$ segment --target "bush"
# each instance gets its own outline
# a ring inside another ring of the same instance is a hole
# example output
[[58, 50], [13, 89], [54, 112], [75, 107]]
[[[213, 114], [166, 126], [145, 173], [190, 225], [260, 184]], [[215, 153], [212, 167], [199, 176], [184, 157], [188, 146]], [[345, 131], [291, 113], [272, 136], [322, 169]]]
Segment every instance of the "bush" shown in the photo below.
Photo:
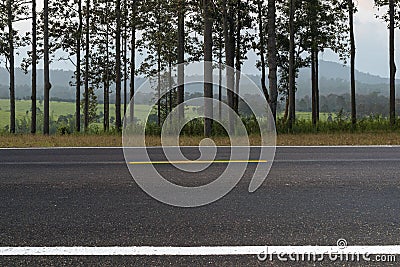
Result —
[[69, 134], [67, 135], [71, 134], [71, 132], [68, 125], [64, 124], [62, 124], [58, 126], [57, 130], [57, 134], [61, 135], [65, 135]]

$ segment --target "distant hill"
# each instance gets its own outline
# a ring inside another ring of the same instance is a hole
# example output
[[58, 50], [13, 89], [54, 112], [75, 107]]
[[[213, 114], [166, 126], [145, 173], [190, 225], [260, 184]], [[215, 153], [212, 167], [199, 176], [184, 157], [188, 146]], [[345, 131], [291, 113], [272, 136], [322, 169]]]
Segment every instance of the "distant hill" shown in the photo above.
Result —
[[[50, 70], [50, 79], [52, 86], [50, 94], [50, 98], [56, 98], [66, 100], [71, 100], [71, 101], [75, 99], [75, 87], [70, 85], [70, 81], [74, 82], [74, 71], [58, 70]], [[15, 72], [16, 92], [16, 97], [20, 99], [25, 99], [30, 98], [31, 92], [31, 70], [26, 74], [18, 67]], [[4, 68], [0, 68], [0, 98], [9, 98], [9, 75], [8, 71]], [[39, 69], [37, 72], [37, 95], [39, 100], [43, 95], [43, 69]], [[145, 79], [138, 76], [135, 81], [138, 86], [143, 83]], [[103, 93], [99, 91], [97, 93], [100, 99], [104, 98], [102, 97]], [[114, 94], [111, 94], [111, 100], [115, 97]], [[111, 91], [115, 88], [111, 85]], [[83, 85], [81, 89], [83, 93]]]
[[[350, 70], [348, 66], [344, 66], [338, 63], [326, 61], [319, 61], [319, 67], [320, 81], [319, 85], [321, 95], [327, 95], [333, 93], [339, 95], [350, 92], [349, 78]], [[73, 80], [74, 75], [73, 71], [57, 70], [50, 70], [50, 76], [52, 87], [50, 97], [70, 100], [75, 99], [75, 88], [68, 83]], [[389, 93], [389, 79], [367, 73], [356, 71], [357, 89], [357, 94], [368, 94], [374, 92], [378, 92], [386, 97]], [[21, 69], [16, 69], [15, 75], [16, 81], [16, 97], [22, 99], [30, 98], [31, 90], [30, 86], [31, 82], [31, 74], [30, 70], [26, 75]], [[298, 89], [297, 93], [298, 97], [302, 97], [311, 93], [310, 68], [304, 68], [300, 70], [297, 82]], [[9, 92], [8, 87], [9, 80], [8, 71], [4, 68], [0, 68], [0, 98], [9, 98]], [[43, 94], [43, 70], [38, 69], [38, 86], [37, 90], [39, 99]], [[260, 77], [258, 73], [254, 75], [247, 75], [260, 87]], [[187, 92], [193, 92], [201, 90], [201, 86], [187, 86]], [[146, 80], [141, 77], [137, 77], [135, 81], [137, 87]], [[102, 99], [102, 92], [98, 91], [99, 99]], [[400, 80], [397, 80], [397, 84], [400, 86]], [[397, 96], [400, 96], [399, 90], [397, 90]], [[110, 99], [113, 99], [113, 94]]]

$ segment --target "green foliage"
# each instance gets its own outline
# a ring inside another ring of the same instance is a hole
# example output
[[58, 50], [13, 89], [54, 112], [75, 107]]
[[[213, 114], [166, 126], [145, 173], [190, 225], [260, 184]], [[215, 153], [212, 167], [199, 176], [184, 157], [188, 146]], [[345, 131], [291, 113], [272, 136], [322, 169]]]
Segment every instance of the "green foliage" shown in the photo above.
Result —
[[[94, 89], [93, 87], [89, 87], [88, 93], [89, 99], [88, 104], [89, 102], [89, 109], [88, 107], [89, 113], [89, 123], [91, 123], [96, 122], [97, 118], [97, 108], [98, 104], [97, 101], [97, 97], [94, 91]], [[83, 98], [81, 102], [81, 110], [84, 110], [85, 100], [85, 94], [83, 94]]]

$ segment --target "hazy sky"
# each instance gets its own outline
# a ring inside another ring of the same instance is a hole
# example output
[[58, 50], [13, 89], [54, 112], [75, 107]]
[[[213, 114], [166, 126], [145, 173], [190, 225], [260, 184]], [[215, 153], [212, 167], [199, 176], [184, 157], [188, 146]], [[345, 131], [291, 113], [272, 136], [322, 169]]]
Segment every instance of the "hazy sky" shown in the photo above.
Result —
[[[355, 0], [358, 10], [358, 11], [355, 15], [355, 22], [356, 53], [356, 68], [361, 71], [385, 77], [388, 77], [389, 70], [388, 65], [388, 32], [386, 24], [381, 19], [377, 19], [376, 16], [378, 10], [373, 6], [374, 0]], [[248, 54], [249, 60], [243, 64], [243, 72], [251, 74], [257, 74], [259, 71], [254, 67], [257, 56], [252, 52]], [[338, 62], [340, 62], [337, 55], [330, 51], [326, 51], [320, 55], [320, 59]], [[54, 62], [51, 67], [61, 69], [73, 69], [73, 66], [67, 62]], [[19, 23], [18, 27], [28, 29], [30, 23]], [[396, 46], [399, 42], [400, 38], [400, 32], [396, 29]], [[397, 64], [400, 64], [400, 54], [396, 52], [396, 60]], [[41, 1], [39, 0], [38, 7], [39, 8], [43, 7]], [[397, 77], [400, 78], [400, 70], [397, 74]], [[137, 61], [141, 61], [139, 57]]]

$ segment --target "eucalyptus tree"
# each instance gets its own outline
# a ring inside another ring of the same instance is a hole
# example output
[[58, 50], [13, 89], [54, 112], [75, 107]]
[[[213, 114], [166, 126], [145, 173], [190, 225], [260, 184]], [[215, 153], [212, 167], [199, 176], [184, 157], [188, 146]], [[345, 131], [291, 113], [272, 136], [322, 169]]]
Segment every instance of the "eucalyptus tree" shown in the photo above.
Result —
[[211, 136], [212, 124], [213, 105], [210, 98], [213, 98], [213, 86], [212, 82], [213, 78], [212, 61], [212, 45], [213, 47], [212, 37], [213, 21], [212, 14], [213, 4], [211, 0], [203, 0], [204, 29], [204, 92], [204, 109], [205, 113], [204, 126], [204, 135], [207, 137]]
[[177, 72], [178, 77], [177, 100], [177, 105], [180, 105], [178, 112], [179, 120], [184, 120], [184, 106], [179, 104], [181, 104], [184, 102], [184, 67], [183, 65], [185, 61], [185, 13], [186, 15], [185, 0], [177, 0], [178, 17], [177, 34], [177, 65], [178, 63]]
[[141, 24], [138, 10], [139, 0], [135, 0], [131, 1], [131, 8], [130, 17], [129, 21], [131, 30], [131, 40], [130, 47], [131, 51], [130, 66], [130, 99], [131, 103], [130, 110], [130, 117], [132, 123], [134, 119], [134, 101], [133, 96], [134, 98], [135, 84], [135, 76], [136, 66], [135, 62], [136, 58], [136, 33], [137, 29]]
[[50, 53], [49, 48], [49, 0], [44, 0], [43, 19], [43, 46], [44, 68], [44, 118], [43, 135], [49, 135], [49, 126], [50, 122], [49, 111], [49, 103], [50, 97], [49, 97], [51, 86], [49, 74], [50, 62], [49, 57]]
[[89, 117], [89, 79], [90, 73], [89, 75], [90, 69], [89, 71], [90, 57], [90, 23], [91, 15], [90, 4], [90, 0], [86, 0], [85, 19], [86, 22], [85, 27], [85, 59], [84, 92], [84, 131], [87, 132], [89, 127], [90, 118]]
[[31, 133], [34, 134], [36, 133], [36, 121], [37, 111], [36, 102], [37, 94], [36, 90], [37, 82], [37, 17], [36, 4], [36, 0], [32, 0], [32, 11], [31, 9], [32, 19], [31, 17], [32, 23], [31, 22], [32, 28], [31, 27], [32, 32], [32, 42], [31, 44], [32, 50], [31, 52], [32, 66], [31, 97]]
[[115, 13], [113, 7], [113, 2], [109, 0], [95, 0], [93, 3], [91, 32], [93, 33], [93, 37], [91, 39], [92, 46], [91, 67], [92, 77], [91, 79], [92, 83], [95, 87], [103, 89], [103, 127], [104, 131], [109, 131], [110, 115], [109, 116], [110, 109], [109, 107], [110, 103], [110, 87], [115, 79], [115, 70], [113, 66], [115, 66], [115, 47], [113, 41], [115, 30], [115, 25], [114, 21]]
[[355, 126], [357, 121], [356, 100], [356, 91], [355, 68], [355, 64], [356, 50], [355, 46], [354, 27], [354, 20], [353, 15], [357, 10], [354, 4], [353, 0], [347, 0], [348, 19], [349, 23], [349, 27], [350, 49], [350, 69], [351, 91], [351, 111], [352, 123], [353, 127]]
[[[232, 0], [221, 0], [223, 19], [224, 40], [225, 44], [225, 58], [227, 67], [226, 70], [226, 85], [228, 89], [227, 92], [227, 103], [230, 108], [234, 109], [234, 92], [231, 90], [234, 90], [234, 73], [235, 47], [235, 22], [234, 24], [235, 16], [235, 2]], [[229, 116], [229, 126], [228, 130], [230, 134], [234, 128], [234, 118], [231, 116]]]
[[254, 44], [254, 48], [256, 48], [260, 51], [258, 53], [260, 57], [260, 61], [257, 65], [261, 70], [261, 79], [260, 77], [262, 91], [263, 91], [265, 98], [266, 98], [268, 102], [270, 98], [268, 90], [266, 84], [266, 71], [267, 63], [265, 59], [266, 51], [265, 42], [266, 40], [265, 35], [266, 27], [264, 27], [264, 22], [266, 15], [266, 6], [262, 4], [265, 2], [261, 0], [257, 0], [257, 10], [258, 32], [258, 44]]
[[312, 103], [312, 121], [315, 126], [319, 118], [319, 92], [318, 79], [318, 56], [319, 52], [327, 48], [331, 49], [342, 57], [347, 57], [348, 47], [348, 28], [346, 8], [343, 8], [343, 3], [339, 0], [312, 0], [304, 2], [302, 7], [305, 15], [305, 22], [304, 24], [306, 29], [305, 36], [304, 49], [309, 52], [311, 64]]
[[224, 68], [223, 61], [224, 63], [224, 51], [223, 18], [221, 12], [214, 12], [213, 17], [214, 21], [213, 26], [213, 55], [214, 61], [218, 61], [218, 111], [219, 121], [222, 117], [222, 80], [223, 77], [222, 72]]
[[276, 33], [276, 0], [268, 0], [268, 10], [267, 14], [268, 28], [268, 38], [267, 43], [268, 49], [268, 60], [269, 72], [268, 76], [269, 80], [269, 102], [272, 113], [275, 121], [276, 121], [277, 103], [278, 94], [277, 79], [277, 56]]
[[127, 104], [127, 62], [127, 42], [129, 37], [128, 36], [128, 6], [127, 0], [123, 0], [122, 7], [122, 53], [123, 73], [123, 77], [124, 107], [124, 115], [126, 114]]
[[390, 125], [396, 125], [395, 94], [395, 82], [396, 70], [397, 70], [395, 62], [395, 28], [400, 26], [398, 16], [399, 18], [399, 14], [400, 2], [396, 0], [375, 0], [375, 5], [379, 8], [385, 6], [389, 7], [388, 8], [387, 12], [380, 17], [388, 23], [389, 35], [389, 66], [390, 72], [389, 77], [390, 83], [389, 87], [390, 93], [389, 99], [390, 99], [389, 107]]
[[[261, 76], [260, 80], [263, 93], [270, 106], [275, 121], [276, 120], [277, 100], [278, 96], [277, 73], [277, 55], [276, 32], [276, 0], [269, 0], [266, 6], [263, 0], [255, 0], [256, 8], [256, 12], [257, 16], [256, 19], [258, 25], [257, 29], [258, 33], [258, 42], [254, 42], [253, 47], [257, 49], [261, 60], [256, 65], [261, 71]], [[266, 84], [266, 70], [268, 64], [269, 91]], [[263, 23], [267, 20], [267, 25]], [[267, 61], [265, 58], [267, 55]]]
[[308, 65], [310, 59], [305, 54], [306, 51], [304, 47], [306, 29], [303, 18], [304, 14], [300, 0], [292, 0], [288, 2], [284, 1], [280, 1], [276, 3], [277, 11], [277, 16], [276, 21], [280, 21], [276, 25], [277, 62], [279, 75], [278, 89], [282, 94], [282, 96], [286, 103], [285, 108], [284, 121], [288, 122], [289, 129], [294, 122], [295, 118], [295, 102], [296, 80], [299, 69]]
[[[1, 13], [0, 24], [0, 29], [3, 31], [0, 51], [4, 57], [6, 62], [6, 67], [9, 72], [9, 79], [10, 101], [10, 122], [9, 131], [14, 134], [16, 130], [15, 119], [16, 121], [15, 112], [15, 52], [16, 48], [26, 45], [26, 38], [23, 38], [15, 28], [13, 27], [15, 22], [27, 19], [27, 10], [26, 5], [29, 3], [22, 0], [5, 0], [0, 6]], [[7, 29], [7, 34], [5, 30], [5, 29]]]
[[176, 18], [172, 12], [171, 5], [171, 1], [151, 0], [143, 1], [143, 15], [144, 29], [140, 42], [138, 40], [139, 52], [143, 54], [146, 53], [147, 55], [139, 67], [139, 72], [144, 74], [149, 77], [157, 75], [156, 97], [157, 99], [157, 121], [158, 125], [161, 125], [162, 114], [161, 105], [161, 97], [162, 81], [161, 72], [166, 70], [176, 62], [176, 47], [177, 41], [176, 34], [177, 30]]
[[252, 43], [255, 38], [255, 34], [253, 33], [254, 25], [254, 19], [253, 14], [255, 9], [253, 5], [248, 1], [237, 0], [236, 4], [235, 35], [236, 33], [235, 42], [235, 88], [234, 101], [233, 106], [236, 113], [239, 113], [238, 106], [239, 108], [239, 99], [241, 68], [243, 61], [247, 59], [247, 53], [251, 48]]
[[[289, 125], [294, 122], [296, 81], [299, 69], [311, 65], [313, 120], [314, 125], [318, 121], [319, 109], [318, 70], [318, 53], [328, 48], [339, 54], [341, 59], [345, 59], [348, 54], [348, 30], [346, 9], [342, 5], [341, 1], [315, 0], [306, 1], [296, 0], [293, 2], [277, 2], [278, 15], [277, 31], [278, 63], [280, 76], [279, 89], [283, 94], [286, 99], [286, 103], [284, 119], [289, 115]], [[293, 57], [290, 61], [290, 53]]]
[[289, 72], [288, 70], [289, 78], [289, 112], [288, 127], [291, 131], [295, 118], [295, 57], [295, 35], [294, 22], [295, 4], [295, 0], [289, 0]]
[[116, 19], [115, 38], [116, 54], [115, 71], [116, 75], [115, 80], [116, 86], [115, 91], [116, 89], [115, 110], [116, 114], [115, 127], [117, 131], [120, 131], [122, 126], [121, 115], [121, 42], [121, 28], [122, 30], [121, 23], [121, 2], [120, 0], [116, 0], [115, 5], [115, 15]]
[[[51, 1], [49, 4], [49, 37], [51, 41], [49, 47], [49, 53], [52, 57], [52, 60], [64, 60], [70, 62], [75, 68], [74, 78], [74, 82], [70, 81], [70, 85], [75, 85], [75, 129], [78, 133], [81, 129], [81, 97], [80, 89], [82, 82], [82, 63], [81, 54], [83, 47], [84, 40], [83, 31], [84, 24], [83, 21], [84, 12], [82, 4], [82, 0], [61, 0], [59, 1]], [[42, 14], [39, 23], [39, 41], [43, 34], [43, 23], [44, 19]], [[56, 50], [65, 52], [60, 57], [55, 58]], [[39, 56], [43, 56], [43, 50], [39, 49]]]
[[[238, 97], [239, 91], [241, 66], [246, 58], [246, 54], [251, 48], [252, 41], [254, 40], [254, 34], [252, 33], [254, 26], [253, 24], [254, 18], [253, 19], [254, 7], [250, 1], [234, 0], [219, 0], [217, 3], [217, 10], [222, 13], [222, 24], [225, 53], [225, 60], [228, 67], [226, 70], [227, 83], [227, 87], [232, 89], [227, 91], [227, 99], [228, 105], [238, 113]], [[232, 127], [233, 120], [229, 118], [230, 122], [230, 127]]]

